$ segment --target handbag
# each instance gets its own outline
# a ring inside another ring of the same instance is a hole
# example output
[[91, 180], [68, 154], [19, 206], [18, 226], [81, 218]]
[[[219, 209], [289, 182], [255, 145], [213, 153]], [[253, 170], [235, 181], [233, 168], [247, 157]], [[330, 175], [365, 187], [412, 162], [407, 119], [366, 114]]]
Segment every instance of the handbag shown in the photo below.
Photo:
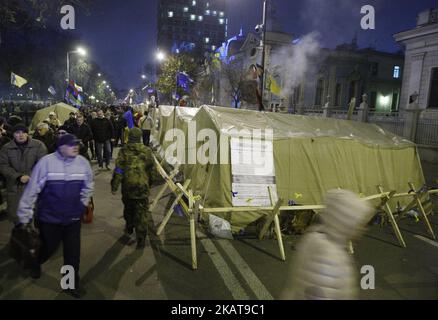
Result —
[[9, 253], [10, 257], [17, 261], [17, 263], [23, 267], [23, 268], [27, 268], [38, 264], [41, 242], [38, 230], [30, 225], [26, 226], [18, 225], [12, 230], [9, 246]]
[[88, 224], [92, 223], [94, 214], [94, 204], [93, 197], [91, 197], [90, 201], [82, 217], [82, 223], [87, 224]]

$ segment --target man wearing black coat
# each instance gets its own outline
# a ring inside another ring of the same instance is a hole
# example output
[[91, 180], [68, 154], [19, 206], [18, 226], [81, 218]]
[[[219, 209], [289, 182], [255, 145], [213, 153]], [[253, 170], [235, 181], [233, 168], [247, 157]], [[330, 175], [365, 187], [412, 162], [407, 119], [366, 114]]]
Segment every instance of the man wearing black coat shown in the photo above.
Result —
[[83, 121], [85, 120], [83, 115], [81, 114], [77, 114], [75, 124], [69, 128], [69, 131], [79, 139], [80, 139], [82, 143], [80, 147], [80, 155], [84, 156], [87, 160], [91, 160], [88, 154], [88, 149], [89, 141], [90, 143], [93, 139], [93, 134], [91, 129], [89, 125], [88, 125]]
[[110, 166], [111, 141], [114, 137], [114, 129], [110, 121], [106, 118], [105, 118], [103, 110], [98, 110], [97, 117], [91, 123], [91, 128], [96, 146], [98, 164], [100, 169], [102, 169], [104, 160], [105, 160], [107, 170], [110, 170]]

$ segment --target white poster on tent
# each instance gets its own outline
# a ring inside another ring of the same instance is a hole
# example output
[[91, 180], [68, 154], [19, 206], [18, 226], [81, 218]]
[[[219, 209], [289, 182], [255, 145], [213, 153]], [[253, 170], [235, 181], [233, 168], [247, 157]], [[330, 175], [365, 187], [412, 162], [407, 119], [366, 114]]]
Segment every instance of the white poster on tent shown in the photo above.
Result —
[[268, 187], [271, 187], [274, 202], [277, 201], [276, 181], [273, 154], [273, 144], [271, 140], [266, 140], [242, 138], [232, 138], [230, 142], [231, 148], [232, 184], [232, 202], [233, 206], [271, 206]]

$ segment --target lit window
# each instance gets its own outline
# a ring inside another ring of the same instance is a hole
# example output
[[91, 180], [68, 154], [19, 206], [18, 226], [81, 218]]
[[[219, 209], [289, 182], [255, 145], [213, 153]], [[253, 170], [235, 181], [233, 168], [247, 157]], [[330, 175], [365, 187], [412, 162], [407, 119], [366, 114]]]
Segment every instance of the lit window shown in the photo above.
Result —
[[219, 15], [220, 17], [224, 17], [224, 12], [220, 12]]
[[196, 21], [196, 15], [192, 15], [194, 14], [190, 15], [190, 20], [194, 21], [195, 19]]
[[186, 12], [190, 11], [189, 10], [189, 8], [188, 7], [184, 7], [183, 11]]
[[205, 13], [206, 15], [210, 15], [211, 13], [211, 11], [210, 10], [206, 10]]
[[220, 25], [224, 24], [224, 19], [220, 18], [222, 19], [219, 19], [219, 24], [222, 24]]
[[213, 45], [211, 48], [213, 51], [216, 50], [216, 46]]
[[393, 74], [393, 78], [398, 79], [400, 78], [400, 66], [395, 66], [394, 69]]
[[203, 21], [203, 16], [198, 16], [198, 21]]
[[207, 2], [206, 5], [207, 8], [209, 8], [209, 2]]
[[196, 1], [194, 0], [192, 2], [192, 6], [196, 6]]
[[210, 41], [210, 38], [206, 37], [205, 39], [205, 43], [207, 43], [207, 45]]
[[217, 11], [213, 11], [213, 16], [217, 16]]
[[173, 11], [169, 11], [168, 13], [168, 17], [171, 18], [175, 15], [174, 14]]

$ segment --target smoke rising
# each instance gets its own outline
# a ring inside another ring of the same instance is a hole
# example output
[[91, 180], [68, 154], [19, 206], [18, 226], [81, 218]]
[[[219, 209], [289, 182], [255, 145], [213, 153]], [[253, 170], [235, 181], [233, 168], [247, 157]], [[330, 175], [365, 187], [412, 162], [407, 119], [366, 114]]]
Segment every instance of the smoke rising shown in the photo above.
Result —
[[320, 53], [321, 47], [319, 40], [320, 36], [318, 32], [313, 32], [301, 38], [298, 44], [291, 47], [289, 46], [283, 48], [277, 52], [273, 53], [271, 57], [272, 64], [270, 68], [271, 70], [278, 68], [283, 77], [283, 96], [289, 96], [292, 90], [300, 84], [305, 77], [306, 73], [310, 72], [315, 68], [311, 58], [315, 58]]

